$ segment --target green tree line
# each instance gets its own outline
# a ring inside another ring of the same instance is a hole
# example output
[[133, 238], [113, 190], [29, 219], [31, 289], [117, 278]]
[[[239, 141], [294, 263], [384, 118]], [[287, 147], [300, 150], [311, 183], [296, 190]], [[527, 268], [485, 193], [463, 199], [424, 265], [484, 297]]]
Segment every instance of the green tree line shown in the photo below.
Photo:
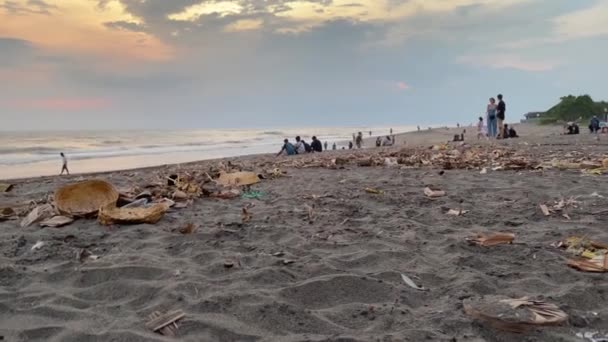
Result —
[[561, 122], [576, 121], [580, 119], [584, 120], [588, 120], [596, 115], [602, 120], [604, 116], [604, 108], [608, 108], [608, 101], [596, 102], [588, 95], [577, 96], [569, 95], [560, 98], [560, 102], [551, 108], [542, 115], [541, 123], [548, 123], [546, 124]]

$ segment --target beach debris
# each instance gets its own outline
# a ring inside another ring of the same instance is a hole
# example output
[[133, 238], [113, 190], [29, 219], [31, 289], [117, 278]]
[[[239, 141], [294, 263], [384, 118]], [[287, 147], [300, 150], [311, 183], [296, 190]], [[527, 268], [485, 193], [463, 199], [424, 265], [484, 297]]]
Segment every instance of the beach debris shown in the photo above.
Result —
[[425, 288], [417, 285], [411, 278], [406, 275], [402, 273], [401, 272], [401, 277], [405, 284], [417, 290], [422, 291], [427, 291], [429, 290]]
[[553, 245], [556, 247], [561, 248], [565, 248], [566, 252], [577, 257], [577, 259], [570, 259], [567, 261], [567, 265], [578, 270], [588, 272], [608, 272], [608, 244], [603, 243], [590, 240], [584, 237], [570, 237]]
[[397, 158], [385, 158], [384, 161], [384, 166], [389, 167], [394, 167], [399, 166], [399, 164]]
[[453, 209], [449, 209], [447, 213], [445, 214], [452, 216], [461, 216], [469, 212], [468, 210], [464, 210], [460, 209], [457, 210]]
[[515, 299], [499, 296], [486, 296], [481, 298], [468, 298], [463, 301], [464, 312], [474, 319], [487, 323], [496, 329], [513, 332], [521, 333], [538, 326], [558, 325], [567, 321], [568, 315], [556, 305], [539, 299], [530, 299], [526, 297]]
[[93, 254], [87, 249], [85, 248], [81, 248], [77, 253], [77, 259], [82, 263], [83, 263], [90, 260], [90, 261], [94, 261], [98, 259], [99, 258], [98, 256]]
[[435, 198], [442, 197], [446, 195], [446, 192], [438, 189], [431, 189], [430, 187], [426, 187], [424, 190], [424, 194], [428, 197], [431, 198]]
[[256, 199], [260, 200], [264, 195], [264, 193], [260, 191], [252, 190], [248, 190], [250, 191], [246, 191], [241, 194], [241, 198], [246, 199]]
[[252, 217], [252, 214], [249, 212], [247, 207], [243, 207], [242, 209], [241, 216], [241, 220], [243, 224], [248, 222], [251, 221]]
[[51, 227], [56, 228], [64, 226], [69, 224], [73, 222], [75, 220], [71, 217], [61, 216], [55, 216], [53, 217], [45, 220], [40, 223], [41, 228], [42, 227]]
[[385, 193], [381, 190], [373, 188], [366, 188], [364, 189], [367, 193], [374, 194], [382, 194]]
[[146, 206], [149, 202], [149, 199], [147, 198], [141, 198], [136, 200], [135, 200], [127, 204], [122, 206], [121, 208], [135, 208], [142, 207]]
[[313, 223], [315, 219], [316, 215], [314, 207], [315, 207], [314, 204], [312, 205], [305, 204], [304, 206], [307, 211], [308, 222]]
[[475, 244], [482, 246], [488, 247], [503, 244], [511, 244], [516, 236], [511, 233], [495, 233], [493, 234], [478, 234], [477, 236], [473, 237], [466, 238], [465, 240], [470, 243]]
[[295, 260], [287, 259], [285, 259], [282, 261], [283, 265], [289, 265], [295, 263]]
[[102, 206], [110, 204], [115, 205], [119, 197], [118, 191], [114, 188], [112, 184], [102, 180], [88, 180], [61, 187], [55, 191], [54, 199], [59, 213], [69, 216], [87, 216], [96, 214]]
[[598, 331], [589, 331], [585, 332], [579, 332], [575, 334], [578, 338], [582, 339], [589, 342], [608, 342], [608, 334], [603, 334]]
[[53, 206], [49, 204], [44, 204], [33, 209], [21, 222], [20, 226], [23, 228], [27, 227], [33, 224], [41, 221], [51, 217], [55, 215], [55, 212]]
[[539, 205], [539, 206], [542, 212], [545, 216], [550, 216], [551, 214], [547, 206], [548, 205], [542, 204]]
[[589, 197], [596, 198], [604, 198], [604, 196], [599, 194], [598, 192], [593, 192], [593, 193], [589, 195]]
[[143, 199], [148, 199], [148, 201], [152, 201], [152, 197], [153, 197], [151, 192], [147, 190], [143, 191], [137, 195], [136, 195], [134, 199], [136, 200]]
[[194, 233], [196, 231], [197, 227], [194, 223], [187, 223], [187, 224], [180, 228], [179, 229], [179, 233], [183, 234], [185, 235]]
[[153, 224], [158, 222], [169, 208], [166, 203], [157, 203], [149, 207], [131, 208], [119, 208], [114, 205], [116, 204], [111, 203], [100, 208], [98, 216], [98, 222], [103, 225], [122, 224], [137, 224], [146, 223]]
[[487, 168], [483, 167], [485, 168], [483, 168], [480, 170], [480, 174], [487, 174]]
[[175, 186], [178, 179], [178, 175], [176, 174], [172, 174], [167, 177], [167, 185], [170, 186]]
[[231, 189], [229, 190], [223, 190], [217, 193], [212, 194], [212, 196], [217, 198], [224, 199], [231, 199], [240, 197], [241, 191], [237, 189]]
[[180, 190], [175, 190], [172, 195], [172, 199], [178, 201], [186, 200], [188, 199], [188, 195], [184, 192]]
[[234, 262], [231, 260], [225, 260], [224, 263], [224, 267], [227, 268], [232, 268], [234, 266]]
[[9, 192], [13, 187], [13, 185], [12, 184], [4, 183], [0, 183], [0, 193], [3, 192]]
[[285, 252], [281, 251], [273, 253], [272, 252], [272, 256], [279, 257], [281, 257], [285, 255]]
[[31, 251], [38, 250], [42, 248], [46, 243], [42, 241], [38, 241], [31, 247]]
[[153, 312], [149, 315], [149, 319], [145, 326], [150, 330], [165, 336], [176, 336], [178, 327], [177, 322], [185, 317], [185, 313], [180, 310], [176, 310], [162, 314], [158, 311]]
[[246, 172], [242, 171], [244, 172], [240, 172], [228, 173], [222, 172], [217, 180], [218, 183], [225, 186], [242, 186], [255, 184], [259, 182], [259, 178], [257, 174], [253, 172]]
[[16, 217], [16, 213], [13, 209], [9, 207], [5, 207], [5, 208], [0, 209], [0, 221], [8, 220], [13, 218]]

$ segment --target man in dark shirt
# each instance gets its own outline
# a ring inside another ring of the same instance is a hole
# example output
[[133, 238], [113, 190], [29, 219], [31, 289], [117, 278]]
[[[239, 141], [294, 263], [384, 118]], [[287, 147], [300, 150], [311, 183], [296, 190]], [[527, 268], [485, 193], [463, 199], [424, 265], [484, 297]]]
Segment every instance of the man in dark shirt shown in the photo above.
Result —
[[[505, 102], [503, 100], [503, 96], [502, 94], [498, 94], [497, 98], [498, 98], [499, 102], [496, 109], [497, 125], [497, 127], [502, 128], [504, 123], [505, 118], [506, 106]], [[503, 129], [499, 129], [498, 132], [498, 139], [505, 138]]]
[[313, 152], [321, 152], [323, 151], [323, 147], [321, 141], [316, 138], [318, 137], [314, 136], [312, 138], [311, 147]]

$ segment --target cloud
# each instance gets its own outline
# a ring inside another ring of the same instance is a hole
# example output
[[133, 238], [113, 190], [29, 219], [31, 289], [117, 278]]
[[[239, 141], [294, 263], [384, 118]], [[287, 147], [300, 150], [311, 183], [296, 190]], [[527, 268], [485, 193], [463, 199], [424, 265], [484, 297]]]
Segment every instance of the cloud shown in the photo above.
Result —
[[411, 88], [408, 84], [402, 81], [400, 81], [396, 83], [396, 87], [400, 90], [407, 90]]
[[142, 25], [135, 22], [132, 22], [121, 20], [122, 21], [105, 22], [104, 25], [105, 26], [112, 29], [123, 30], [135, 32], [144, 32], [146, 28]]
[[40, 110], [48, 110], [55, 111], [59, 110], [64, 111], [76, 111], [97, 110], [109, 108], [113, 103], [107, 99], [95, 98], [47, 98], [45, 99], [25, 99], [13, 100], [8, 103], [8, 106], [14, 109], [23, 110], [29, 110], [33, 109]]
[[591, 7], [563, 15], [553, 19], [553, 21], [556, 27], [555, 36], [560, 39], [567, 40], [608, 35], [608, 26], [607, 22], [608, 14], [608, 2], [604, 1], [598, 1], [595, 5]]
[[52, 12], [58, 9], [58, 6], [49, 4], [44, 1], [40, 0], [29, 0], [25, 3], [17, 1], [4, 0], [0, 5], [0, 9], [4, 9], [9, 13], [15, 15], [23, 15], [34, 14], [51, 15]]
[[475, 67], [483, 66], [484, 67], [488, 67], [496, 69], [512, 69], [530, 72], [542, 72], [551, 71], [561, 64], [560, 63], [552, 60], [528, 60], [518, 55], [510, 54], [512, 55], [502, 54], [491, 54], [489, 55], [468, 55], [462, 56], [457, 59], [458, 63], [466, 64]]
[[264, 22], [262, 19], [242, 19], [233, 22], [229, 24], [225, 27], [225, 31], [230, 32], [234, 32], [254, 30], [258, 29], [262, 27]]

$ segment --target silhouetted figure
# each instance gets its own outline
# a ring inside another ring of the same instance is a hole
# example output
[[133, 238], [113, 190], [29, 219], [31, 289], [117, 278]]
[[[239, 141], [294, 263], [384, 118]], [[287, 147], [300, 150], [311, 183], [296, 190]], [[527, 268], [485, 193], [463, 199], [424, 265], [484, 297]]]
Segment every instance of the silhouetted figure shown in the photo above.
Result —
[[61, 155], [62, 161], [62, 167], [60, 175], [63, 175], [64, 171], [69, 175], [70, 173], [68, 167], [68, 162], [66, 157], [63, 152], [59, 154]]

